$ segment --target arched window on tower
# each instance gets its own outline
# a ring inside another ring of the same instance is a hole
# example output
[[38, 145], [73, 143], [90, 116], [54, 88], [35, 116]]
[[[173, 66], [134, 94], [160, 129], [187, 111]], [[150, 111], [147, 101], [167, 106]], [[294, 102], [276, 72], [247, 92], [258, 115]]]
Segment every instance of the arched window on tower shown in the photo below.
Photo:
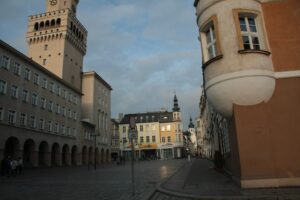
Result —
[[37, 21], [34, 26], [34, 30], [37, 31], [39, 28], [39, 23]]
[[40, 26], [41, 29], [44, 28], [44, 22], [42, 22], [41, 21]]
[[45, 24], [45, 26], [46, 28], [50, 26], [50, 23], [48, 19]]
[[55, 26], [55, 19], [52, 19], [51, 22], [51, 26]]
[[61, 22], [61, 18], [58, 18], [56, 21], [56, 25], [59, 26], [60, 26]]

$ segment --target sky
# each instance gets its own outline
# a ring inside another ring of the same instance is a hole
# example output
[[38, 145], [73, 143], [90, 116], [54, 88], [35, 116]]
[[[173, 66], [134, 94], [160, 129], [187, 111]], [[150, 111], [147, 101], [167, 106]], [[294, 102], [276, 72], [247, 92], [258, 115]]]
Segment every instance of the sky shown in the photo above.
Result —
[[[195, 9], [193, 5], [194, 0], [80, 0], [77, 10], [77, 17], [88, 31], [87, 53], [84, 59], [83, 71], [95, 71], [107, 82], [113, 87], [111, 105], [112, 117], [117, 117], [119, 113], [139, 113], [157, 111], [164, 107], [171, 112], [175, 92], [178, 99], [182, 114], [184, 129], [186, 129], [191, 115], [193, 119], [199, 115], [199, 102], [202, 82], [201, 61], [201, 52], [196, 22]], [[45, 6], [46, 0], [1, 0], [0, 15], [0, 39], [9, 44], [23, 53], [27, 55], [27, 45], [25, 39], [27, 28], [27, 16], [45, 12]]]

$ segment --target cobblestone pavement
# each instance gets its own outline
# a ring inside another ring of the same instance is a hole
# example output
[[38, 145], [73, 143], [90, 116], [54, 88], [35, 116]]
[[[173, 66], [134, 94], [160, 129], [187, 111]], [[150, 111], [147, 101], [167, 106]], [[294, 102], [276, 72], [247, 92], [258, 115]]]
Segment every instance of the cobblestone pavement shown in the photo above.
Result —
[[125, 166], [118, 166], [114, 164], [97, 167], [97, 170], [92, 169], [88, 170], [87, 167], [57, 168], [39, 169], [31, 169], [25, 170], [23, 174], [14, 178], [0, 177], [0, 200], [7, 200], [73, 200], [139, 200], [143, 199], [155, 190], [155, 185], [174, 173], [188, 161], [185, 160], [170, 160], [166, 161], [146, 161], [135, 163], [135, 197], [132, 196], [131, 173], [130, 163], [128, 161]]

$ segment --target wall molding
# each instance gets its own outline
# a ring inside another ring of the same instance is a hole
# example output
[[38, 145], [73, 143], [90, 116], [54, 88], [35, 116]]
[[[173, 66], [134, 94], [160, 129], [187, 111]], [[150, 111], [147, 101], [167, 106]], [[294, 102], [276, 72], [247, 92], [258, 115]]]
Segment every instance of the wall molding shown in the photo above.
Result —
[[248, 188], [260, 188], [279, 187], [287, 187], [296, 186], [300, 186], [300, 178], [298, 177], [291, 177], [289, 178], [282, 178], [264, 179], [245, 180], [242, 180], [240, 181], [241, 185], [241, 187], [245, 189]]
[[293, 71], [287, 71], [279, 72], [275, 72], [275, 78], [278, 79], [287, 78], [291, 78], [300, 77], [300, 70], [297, 70]]

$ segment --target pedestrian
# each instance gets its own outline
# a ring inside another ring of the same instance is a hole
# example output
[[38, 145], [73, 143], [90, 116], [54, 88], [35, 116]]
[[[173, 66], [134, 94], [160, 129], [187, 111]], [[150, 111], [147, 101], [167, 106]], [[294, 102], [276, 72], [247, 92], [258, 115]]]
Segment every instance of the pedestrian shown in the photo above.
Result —
[[10, 156], [6, 156], [8, 157], [5, 159], [5, 173], [7, 177], [10, 177], [11, 173], [11, 161], [12, 161]]
[[17, 174], [21, 175], [20, 174], [22, 173], [23, 165], [23, 159], [20, 157], [18, 157], [17, 164], [17, 170], [16, 168]]
[[17, 168], [18, 162], [16, 159], [12, 159], [10, 166], [11, 164], [11, 173], [10, 174], [14, 177], [16, 177], [17, 172]]

